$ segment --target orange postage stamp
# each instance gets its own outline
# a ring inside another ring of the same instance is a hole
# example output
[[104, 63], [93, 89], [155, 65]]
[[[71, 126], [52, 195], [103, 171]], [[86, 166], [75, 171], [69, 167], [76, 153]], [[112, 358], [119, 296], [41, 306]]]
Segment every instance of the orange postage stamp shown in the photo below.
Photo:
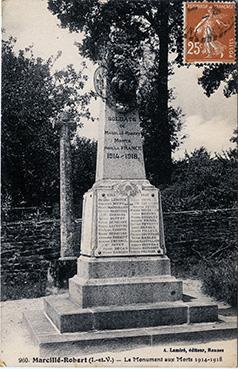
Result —
[[184, 2], [184, 63], [234, 63], [236, 60], [236, 37], [235, 26], [236, 6], [235, 2], [220, 2], [216, 1], [212, 2], [204, 1], [196, 1], [192, 2]]

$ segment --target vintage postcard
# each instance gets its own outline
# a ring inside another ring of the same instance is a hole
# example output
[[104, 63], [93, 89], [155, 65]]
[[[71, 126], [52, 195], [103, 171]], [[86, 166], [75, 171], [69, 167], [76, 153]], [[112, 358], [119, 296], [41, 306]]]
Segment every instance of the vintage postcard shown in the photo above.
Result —
[[1, 313], [1, 345], [0, 366], [16, 367], [237, 367], [237, 231], [238, 227], [237, 178], [238, 139], [237, 116], [236, 15], [237, 5], [234, 1], [128, 0], [2, 0], [2, 152]]

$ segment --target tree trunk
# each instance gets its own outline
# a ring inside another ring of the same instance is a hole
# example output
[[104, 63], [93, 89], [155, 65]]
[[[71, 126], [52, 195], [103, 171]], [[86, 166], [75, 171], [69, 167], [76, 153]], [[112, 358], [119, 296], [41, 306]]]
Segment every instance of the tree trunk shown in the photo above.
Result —
[[160, 184], [165, 184], [170, 183], [171, 177], [171, 168], [172, 164], [171, 153], [171, 148], [169, 127], [168, 116], [168, 41], [168, 22], [169, 0], [161, 0], [161, 21], [159, 35], [160, 42], [159, 61], [159, 69], [158, 92], [159, 92], [158, 109], [160, 113], [160, 121], [158, 122], [159, 128], [159, 141], [164, 145], [161, 149], [160, 167], [159, 170], [160, 174], [158, 179]]
[[152, 162], [150, 166], [152, 174], [152, 182], [157, 186], [162, 184], [163, 185], [170, 183], [171, 179], [172, 160], [171, 153], [170, 132], [168, 118], [168, 40], [168, 31], [169, 33], [168, 22], [169, 0], [160, 0], [160, 10], [158, 14], [158, 27], [156, 30], [159, 37], [160, 43], [158, 59], [159, 59], [159, 65], [157, 78], [156, 91], [158, 100], [153, 112], [152, 113], [152, 121], [153, 119], [152, 129], [153, 133], [151, 138], [153, 141], [151, 149], [151, 160]]

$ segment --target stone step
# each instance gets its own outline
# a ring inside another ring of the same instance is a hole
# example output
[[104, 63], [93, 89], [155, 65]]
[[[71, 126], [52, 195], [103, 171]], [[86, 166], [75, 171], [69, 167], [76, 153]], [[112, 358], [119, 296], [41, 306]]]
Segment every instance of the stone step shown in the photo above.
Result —
[[157, 326], [166, 325], [173, 325], [202, 322], [212, 322], [218, 320], [218, 310], [217, 305], [207, 304], [199, 304], [199, 302], [185, 303], [181, 301], [172, 303], [166, 302], [160, 303], [140, 304], [136, 304], [124, 306], [114, 306], [87, 308], [83, 309], [69, 299], [68, 295], [62, 295], [58, 296], [50, 296], [44, 299], [45, 310], [46, 314], [51, 320], [61, 333], [70, 332], [79, 332], [97, 330], [104, 330], [125, 329]]
[[69, 280], [69, 292], [71, 300], [78, 304], [83, 308], [98, 306], [102, 306], [115, 305], [120, 306], [141, 303], [155, 303], [165, 301], [177, 301], [182, 299], [182, 282], [169, 275], [144, 277], [119, 278], [101, 279], [87, 279], [81, 278], [77, 275]]
[[24, 320], [30, 332], [32, 339], [40, 348], [40, 355], [44, 356], [52, 354], [62, 356], [62, 351], [66, 357], [67, 353], [71, 355], [81, 353], [94, 353], [99, 350], [108, 352], [113, 349], [126, 349], [138, 346], [151, 346], [160, 344], [164, 342], [192, 341], [193, 343], [196, 341], [221, 340], [236, 338], [237, 334], [237, 328], [236, 321], [230, 321], [226, 316], [219, 316], [219, 321], [211, 323], [202, 323], [175, 325], [155, 327], [116, 330], [98, 331], [70, 333], [60, 333], [56, 327], [51, 322], [42, 311], [28, 311], [24, 316]]

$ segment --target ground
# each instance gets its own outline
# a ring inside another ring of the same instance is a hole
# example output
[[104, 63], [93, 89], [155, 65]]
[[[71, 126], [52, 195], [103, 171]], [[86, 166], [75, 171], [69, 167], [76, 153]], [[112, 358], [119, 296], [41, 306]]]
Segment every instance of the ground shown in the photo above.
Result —
[[[159, 366], [163, 367], [170, 366], [174, 366], [233, 367], [237, 366], [236, 357], [237, 350], [236, 347], [237, 343], [235, 339], [223, 341], [205, 342], [178, 342], [171, 344], [164, 344], [147, 347], [132, 348], [102, 347], [92, 353], [90, 350], [78, 352], [78, 354], [67, 352], [67, 358], [62, 351], [62, 359], [60, 364], [46, 361], [42, 363], [37, 347], [32, 341], [28, 331], [22, 319], [23, 313], [29, 310], [43, 310], [43, 298], [36, 298], [34, 299], [27, 299], [7, 301], [2, 303], [1, 314], [1, 324], [2, 328], [1, 338], [2, 342], [1, 347], [1, 360], [8, 366], [82, 366], [117, 366], [150, 366], [154, 367]], [[203, 302], [215, 302], [209, 297], [204, 295], [201, 290], [201, 285], [200, 281], [194, 280], [184, 280], [184, 293], [202, 298]], [[219, 302], [219, 307], [231, 321], [235, 319], [235, 311], [226, 304]], [[43, 357], [44, 359], [55, 358], [53, 355]], [[199, 353], [198, 350], [205, 350]]]

